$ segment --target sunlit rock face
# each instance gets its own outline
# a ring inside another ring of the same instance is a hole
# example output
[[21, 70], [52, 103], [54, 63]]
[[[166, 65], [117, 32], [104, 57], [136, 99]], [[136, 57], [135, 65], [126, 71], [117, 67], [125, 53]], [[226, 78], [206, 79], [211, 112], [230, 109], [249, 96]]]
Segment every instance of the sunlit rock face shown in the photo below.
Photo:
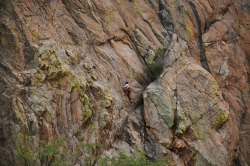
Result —
[[[1, 150], [0, 165], [18, 165], [16, 158], [18, 144], [25, 144], [34, 150], [40, 141], [47, 141], [52, 138], [63, 139], [66, 143], [68, 148], [73, 152], [82, 140], [90, 144], [102, 145], [97, 155], [103, 154], [115, 157], [123, 150], [128, 156], [136, 149], [145, 151], [148, 158], [155, 160], [168, 155], [172, 165], [195, 165], [199, 166], [210, 165], [220, 166], [225, 165], [250, 165], [249, 155], [250, 151], [249, 109], [250, 103], [249, 92], [250, 28], [250, 1], [230, 0], [217, 1], [151, 0], [72, 0], [28, 0], [24, 1], [12, 0], [1, 0], [0, 5], [0, 78], [0, 144]], [[122, 88], [126, 81], [129, 82], [132, 92], [133, 103], [131, 105]]]

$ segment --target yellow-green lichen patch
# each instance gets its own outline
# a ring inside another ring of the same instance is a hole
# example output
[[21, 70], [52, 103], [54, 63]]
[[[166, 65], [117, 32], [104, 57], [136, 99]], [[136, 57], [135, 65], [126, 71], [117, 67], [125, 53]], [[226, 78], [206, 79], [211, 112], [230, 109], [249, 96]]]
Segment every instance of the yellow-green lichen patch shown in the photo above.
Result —
[[128, 39], [127, 34], [122, 31], [118, 31], [115, 35], [114, 37], [114, 41], [123, 41]]
[[89, 131], [90, 133], [95, 131], [95, 126], [92, 122], [89, 126]]
[[105, 107], [109, 107], [113, 104], [114, 98], [112, 93], [111, 93], [107, 83], [105, 82], [100, 81], [96, 81], [95, 84], [101, 91], [102, 93], [103, 98], [101, 100], [101, 106], [107, 108]]
[[[70, 83], [69, 81], [70, 85], [71, 88], [76, 87], [76, 84], [74, 80], [71, 80], [71, 77], [69, 77]], [[80, 87], [80, 86], [79, 85], [79, 87]]]
[[201, 114], [199, 110], [189, 110], [189, 115], [191, 119], [192, 123], [194, 123], [194, 124], [198, 122], [198, 121], [201, 117]]
[[186, 29], [189, 35], [194, 36], [195, 38], [193, 30], [189, 27], [186, 27]]
[[105, 22], [109, 24], [110, 23], [116, 22], [117, 20], [116, 15], [118, 15], [120, 14], [116, 12], [118, 11], [108, 11], [106, 12], [105, 12], [104, 16]]
[[107, 122], [105, 120], [105, 116], [107, 112], [106, 113], [106, 109], [102, 109], [100, 112], [100, 115], [98, 123], [99, 123], [100, 128], [104, 128], [106, 126]]
[[6, 40], [4, 36], [1, 36], [1, 45], [3, 46], [7, 46], [7, 44]]
[[20, 120], [21, 124], [26, 125], [24, 126], [28, 128], [27, 123], [27, 119], [23, 105], [20, 99], [16, 98], [13, 98], [12, 102], [13, 110], [14, 110], [16, 115], [19, 120]]
[[58, 77], [62, 77], [68, 74], [69, 74], [70, 68], [68, 65], [68, 64], [61, 62], [56, 53], [56, 48], [53, 46], [52, 46], [45, 48], [41, 48], [39, 49], [37, 54], [36, 55], [38, 58], [39, 65], [40, 69], [44, 71], [44, 72], [50, 80], [52, 76], [58, 78]]
[[50, 112], [47, 108], [44, 103], [37, 103], [33, 106], [33, 110], [36, 115], [36, 116], [40, 117], [41, 116], [46, 112], [48, 112], [50, 115]]
[[215, 80], [211, 81], [210, 81], [209, 85], [208, 92], [213, 93], [219, 89], [219, 87]]
[[84, 96], [84, 93], [81, 87], [80, 81], [77, 80], [75, 83], [75, 85], [77, 89], [78, 93], [80, 96]]
[[92, 113], [92, 111], [89, 106], [86, 110], [86, 118], [89, 119], [87, 118], [91, 117]]
[[82, 103], [82, 122], [84, 123], [88, 118], [92, 116], [92, 107], [90, 103], [89, 99], [87, 95], [83, 95], [85, 96], [81, 97]]
[[227, 121], [229, 114], [224, 110], [220, 110], [217, 115], [217, 117], [214, 127], [216, 130], [220, 128], [225, 121]]
[[41, 86], [46, 77], [44, 73], [42, 71], [38, 70], [35, 74], [31, 82], [33, 86]]
[[147, 49], [145, 48], [149, 48], [150, 45], [149, 42], [148, 38], [138, 29], [135, 29], [134, 32], [135, 35], [137, 40], [138, 40], [143, 47], [143, 48]]
[[209, 138], [210, 136], [211, 138], [211, 133], [210, 133], [211, 131], [209, 129], [209, 125], [202, 119], [200, 119], [196, 122], [198, 123], [193, 124], [192, 127], [195, 134], [195, 137], [199, 140], [203, 141]]
[[19, 39], [19, 38], [17, 34], [13, 32], [12, 34], [13, 38], [13, 44], [16, 50], [17, 52], [20, 46], [19, 42], [20, 44]]
[[128, 67], [129, 73], [131, 78], [134, 78], [134, 73], [133, 69], [129, 64]]
[[143, 10], [141, 5], [139, 1], [133, 1], [133, 6], [135, 11], [140, 15], [144, 14], [143, 13]]
[[175, 134], [178, 135], [184, 133], [189, 127], [190, 129], [191, 123], [191, 122], [187, 116], [186, 114], [185, 116], [185, 111], [181, 108], [179, 104], [178, 104], [176, 113], [175, 117], [177, 125], [177, 130], [176, 128]]
[[36, 52], [35, 56], [38, 60], [39, 66], [40, 69], [36, 72], [32, 80], [32, 85], [37, 86], [39, 86], [46, 80], [50, 82], [52, 87], [55, 87], [55, 85], [60, 89], [63, 85], [62, 80], [65, 80], [65, 76], [72, 78], [69, 65], [65, 62], [61, 62], [61, 61], [56, 53], [56, 47], [54, 46], [50, 46], [45, 48], [43, 47], [38, 49], [37, 54]]
[[40, 5], [38, 6], [43, 6], [46, 1], [47, 0], [37, 0], [37, 3]]
[[174, 122], [174, 108], [168, 103], [170, 102], [165, 102], [169, 100], [163, 95], [162, 95], [156, 91], [157, 92], [152, 92], [155, 94], [153, 94], [151, 99], [157, 109], [159, 115], [165, 122], [168, 126], [170, 129], [173, 126]]

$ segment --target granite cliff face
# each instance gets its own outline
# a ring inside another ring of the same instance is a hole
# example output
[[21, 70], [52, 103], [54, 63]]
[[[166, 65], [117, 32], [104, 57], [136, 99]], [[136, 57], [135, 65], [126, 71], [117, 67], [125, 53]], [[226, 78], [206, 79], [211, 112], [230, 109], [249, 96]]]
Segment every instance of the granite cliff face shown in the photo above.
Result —
[[[250, 165], [250, 120], [250, 93], [249, 89], [250, 57], [250, 0], [228, 0], [219, 1], [211, 0], [205, 1], [197, 0], [191, 1], [179, 0], [27, 0], [22, 1], [14, 0], [0, 0], [0, 113], [1, 117], [0, 126], [0, 139], [1, 165], [18, 165], [16, 148], [18, 144], [24, 144], [34, 150], [40, 141], [47, 141], [51, 138], [59, 138], [65, 140], [68, 148], [73, 152], [82, 138], [88, 143], [104, 145], [99, 149], [98, 156], [106, 155], [115, 157], [121, 150], [128, 154], [137, 149], [145, 151], [148, 158], [156, 160], [164, 156], [169, 156], [170, 165], [188, 165], [245, 166]], [[124, 82], [129, 81], [132, 91], [133, 102], [131, 105], [122, 89]], [[163, 70], [154, 70], [153, 66], [163, 66]], [[147, 74], [144, 69], [149, 69]]]

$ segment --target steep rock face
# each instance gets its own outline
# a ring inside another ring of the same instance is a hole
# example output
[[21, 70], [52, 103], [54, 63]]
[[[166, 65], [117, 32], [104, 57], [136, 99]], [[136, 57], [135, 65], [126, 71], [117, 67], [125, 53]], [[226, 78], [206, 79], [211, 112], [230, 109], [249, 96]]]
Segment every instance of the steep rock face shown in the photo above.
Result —
[[[67, 0], [49, 1], [28, 0], [24, 1], [10, 0], [1, 0], [0, 5], [0, 38], [1, 42], [0, 51], [0, 101], [1, 105], [0, 140], [1, 151], [4, 155], [1, 159], [1, 165], [18, 164], [13, 159], [16, 154], [16, 144], [25, 144], [35, 147], [41, 139], [46, 141], [52, 138], [62, 138], [73, 151], [82, 137], [88, 143], [100, 144], [104, 145], [99, 154], [105, 154], [116, 156], [118, 151], [124, 151], [128, 154], [137, 148], [145, 151], [149, 158], [157, 159], [165, 155], [169, 156], [172, 164], [181, 165], [249, 165], [249, 92], [249, 67], [250, 11], [249, 7], [250, 1], [234, 1], [230, 0], [218, 1], [172, 1], [115, 0], [71, 1]], [[142, 69], [156, 63], [160, 60], [164, 66], [164, 70], [153, 83]], [[132, 95], [134, 102], [130, 105], [126, 96], [122, 90], [122, 86], [127, 79], [130, 83], [133, 91]]]

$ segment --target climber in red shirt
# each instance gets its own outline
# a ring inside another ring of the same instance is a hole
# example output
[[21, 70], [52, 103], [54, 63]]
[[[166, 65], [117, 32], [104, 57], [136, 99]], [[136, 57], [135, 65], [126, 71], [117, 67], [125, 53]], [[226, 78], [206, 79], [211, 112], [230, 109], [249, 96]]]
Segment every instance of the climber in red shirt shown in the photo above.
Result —
[[132, 103], [131, 96], [131, 90], [129, 85], [127, 81], [126, 81], [124, 86], [123, 89], [126, 94], [127, 94], [128, 98], [130, 101], [130, 103]]

